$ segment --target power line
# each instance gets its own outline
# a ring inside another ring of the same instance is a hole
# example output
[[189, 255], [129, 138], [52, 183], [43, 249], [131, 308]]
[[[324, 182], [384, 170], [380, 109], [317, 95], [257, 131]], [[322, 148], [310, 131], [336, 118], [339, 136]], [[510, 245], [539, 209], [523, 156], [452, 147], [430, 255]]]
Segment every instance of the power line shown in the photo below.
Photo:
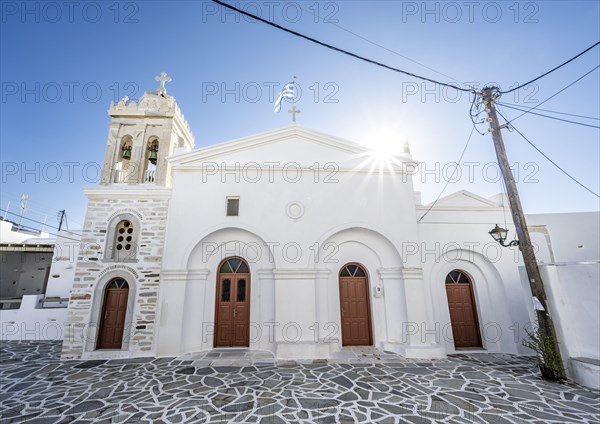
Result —
[[[23, 219], [37, 223], [58, 230], [58, 228], [56, 227], [31, 218], [25, 217], [23, 217]], [[47, 233], [54, 236], [63, 238], [75, 241], [80, 242], [80, 240], [53, 233], [45, 231]], [[19, 216], [21, 215], [2, 209], [0, 209], [1, 212], [4, 212], [15, 216]], [[64, 230], [60, 230], [67, 232], [71, 234], [75, 234], [76, 233], [70, 231]], [[31, 227], [26, 227], [32, 229], [36, 230], [35, 229]]]
[[[46, 216], [52, 216], [56, 215], [56, 210], [50, 206], [44, 203], [34, 200], [29, 199], [28, 204], [27, 211]], [[8, 195], [8, 201], [12, 201], [16, 199], [20, 199], [20, 194], [18, 197], [16, 194], [8, 192], [4, 190], [0, 190], [0, 194], [5, 198], [1, 199], [5, 201]], [[72, 219], [72, 223], [78, 224], [81, 227], [83, 227], [83, 223]], [[33, 207], [33, 208], [28, 205], [32, 203], [43, 207]]]
[[362, 56], [320, 41], [316, 39], [284, 27], [275, 23], [232, 6], [219, 0], [211, 0], [214, 2], [222, 6], [259, 21], [271, 26], [319, 45], [369, 63], [412, 77], [450, 88], [465, 92], [471, 92], [474, 90], [464, 88], [451, 84], [441, 82], [390, 66], [374, 60], [366, 58]]
[[[522, 138], [551, 163], [563, 173], [579, 185], [597, 197], [600, 197], [599, 195], [578, 180], [566, 171], [550, 158], [536, 146], [526, 137], [512, 124], [509, 126], [514, 129]], [[505, 120], [508, 126], [509, 122], [506, 117], [498, 110], [498, 114]]]
[[[569, 116], [577, 117], [585, 119], [598, 120], [600, 121], [599, 117], [586, 116], [582, 115], [563, 112], [550, 110], [546, 109], [542, 109], [537, 107], [535, 109], [539, 111]], [[512, 103], [503, 102], [501, 103], [505, 106], [524, 107], [524, 105]]]
[[461, 162], [466, 151], [473, 134], [475, 131], [475, 125], [473, 125], [470, 133], [456, 166], [450, 178], [447, 180], [445, 185], [436, 199], [431, 205], [425, 213], [421, 216], [417, 222], [418, 223], [428, 214], [439, 200], [445, 191], [449, 184], [453, 179], [456, 172]]
[[[473, 93], [473, 100], [469, 112], [470, 118], [476, 131], [481, 135], [485, 135], [485, 133], [480, 131], [476, 128], [477, 125], [485, 122], [485, 118], [478, 121], [474, 120], [483, 112], [482, 107], [482, 101], [480, 100], [478, 101], [479, 97], [477, 93]], [[474, 113], [473, 110], [475, 108], [477, 109], [477, 113]]]
[[507, 94], [517, 90], [534, 82], [548, 75], [578, 58], [600, 44], [600, 41], [594, 44], [575, 56], [541, 75], [527, 82], [509, 90], [505, 91], [501, 91], [500, 94]]
[[500, 102], [496, 104], [498, 104], [503, 106], [504, 107], [515, 110], [547, 118], [556, 120], [570, 123], [588, 127], [600, 129], [600, 126], [593, 125], [579, 122], [565, 119], [551, 116], [534, 112], [523, 109], [505, 104]]
[[405, 59], [445, 77], [458, 82], [463, 82], [453, 77], [438, 71], [426, 65], [408, 57], [400, 53], [382, 45], [372, 41], [363, 36], [352, 31], [334, 22], [328, 22], [324, 19], [322, 19], [316, 14], [311, 11], [306, 9], [300, 5], [299, 6], [300, 8], [308, 13], [312, 14], [316, 18], [323, 21], [325, 23], [332, 25], [373, 45]]
[[589, 71], [554, 94], [547, 98], [543, 101], [539, 103], [535, 106], [531, 108], [526, 112], [525, 112], [509, 121], [508, 123], [510, 123], [518, 119], [527, 113], [532, 111], [532, 110], [536, 109], [540, 106], [572, 86], [597, 69], [600, 68], [600, 64]]

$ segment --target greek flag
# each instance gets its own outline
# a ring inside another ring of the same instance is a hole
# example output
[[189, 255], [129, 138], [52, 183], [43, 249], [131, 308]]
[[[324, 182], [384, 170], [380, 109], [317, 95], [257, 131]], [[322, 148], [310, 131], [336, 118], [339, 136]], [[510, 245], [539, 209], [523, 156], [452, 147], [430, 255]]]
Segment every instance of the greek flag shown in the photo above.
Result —
[[284, 86], [281, 93], [275, 102], [274, 107], [274, 113], [278, 113], [281, 109], [281, 103], [284, 98], [293, 100], [295, 96], [295, 84], [294, 82], [290, 82]]

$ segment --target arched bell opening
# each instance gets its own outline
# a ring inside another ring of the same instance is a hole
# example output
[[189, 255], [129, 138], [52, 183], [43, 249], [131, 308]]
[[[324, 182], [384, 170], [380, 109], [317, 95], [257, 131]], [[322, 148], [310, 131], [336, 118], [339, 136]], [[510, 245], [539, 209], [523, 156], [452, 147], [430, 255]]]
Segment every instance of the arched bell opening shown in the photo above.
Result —
[[135, 182], [136, 177], [133, 166], [131, 161], [132, 157], [133, 139], [131, 135], [125, 135], [121, 140], [119, 148], [117, 152], [117, 156], [114, 167], [115, 173], [115, 182]]
[[158, 138], [150, 138], [147, 144], [147, 148], [145, 154], [144, 166], [143, 183], [154, 183], [156, 180], [157, 166], [159, 162], [158, 158], [159, 148], [159, 142]]

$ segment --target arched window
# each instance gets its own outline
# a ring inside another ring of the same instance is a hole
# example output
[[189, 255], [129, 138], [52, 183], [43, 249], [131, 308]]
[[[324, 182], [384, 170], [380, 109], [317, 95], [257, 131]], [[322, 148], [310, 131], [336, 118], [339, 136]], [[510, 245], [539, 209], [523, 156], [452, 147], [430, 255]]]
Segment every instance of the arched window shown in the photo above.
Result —
[[124, 279], [120, 278], [117, 278], [113, 280], [107, 285], [106, 289], [129, 289], [129, 284]]
[[452, 270], [447, 276], [445, 282], [447, 284], [471, 284], [469, 277], [462, 271], [460, 270]]
[[134, 229], [132, 223], [127, 220], [123, 220], [118, 223], [116, 229], [115, 251], [119, 252], [124, 251], [128, 252], [134, 250], [134, 246], [133, 233]]
[[219, 269], [219, 273], [223, 274], [236, 273], [249, 273], [248, 265], [245, 261], [239, 258], [231, 258], [224, 261]]
[[107, 253], [104, 259], [120, 262], [122, 261], [135, 260], [137, 253], [137, 240], [139, 229], [134, 225], [134, 221], [128, 217], [123, 217], [122, 219], [113, 221], [110, 225], [108, 230], [107, 247]]
[[340, 271], [340, 277], [365, 277], [366, 275], [362, 267], [356, 264], [348, 264], [343, 267]]

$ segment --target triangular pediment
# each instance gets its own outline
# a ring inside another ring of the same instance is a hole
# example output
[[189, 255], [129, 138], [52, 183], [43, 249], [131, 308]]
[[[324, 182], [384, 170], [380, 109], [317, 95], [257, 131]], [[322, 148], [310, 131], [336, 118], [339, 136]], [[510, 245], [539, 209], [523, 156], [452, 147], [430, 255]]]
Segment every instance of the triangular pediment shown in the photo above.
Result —
[[[294, 162], [306, 167], [310, 167], [316, 162], [322, 165], [329, 162], [335, 163], [341, 168], [357, 168], [369, 161], [371, 152], [368, 146], [296, 125], [291, 125], [286, 127], [205, 147], [186, 153], [168, 158], [174, 169], [183, 168], [196, 168], [207, 162], [213, 162], [230, 164], [241, 163], [239, 164], [276, 162], [282, 164]], [[414, 163], [408, 154], [394, 156], [391, 162], [395, 164], [394, 168], [401, 169], [404, 163]]]
[[[471, 192], [464, 190], [462, 190], [441, 198], [435, 203], [434, 209], [441, 209], [448, 208], [452, 209], [457, 208], [471, 209], [473, 208], [477, 209], [484, 208], [497, 208], [502, 207], [498, 203], [480, 196]], [[425, 205], [425, 207], [430, 207], [430, 205]]]

